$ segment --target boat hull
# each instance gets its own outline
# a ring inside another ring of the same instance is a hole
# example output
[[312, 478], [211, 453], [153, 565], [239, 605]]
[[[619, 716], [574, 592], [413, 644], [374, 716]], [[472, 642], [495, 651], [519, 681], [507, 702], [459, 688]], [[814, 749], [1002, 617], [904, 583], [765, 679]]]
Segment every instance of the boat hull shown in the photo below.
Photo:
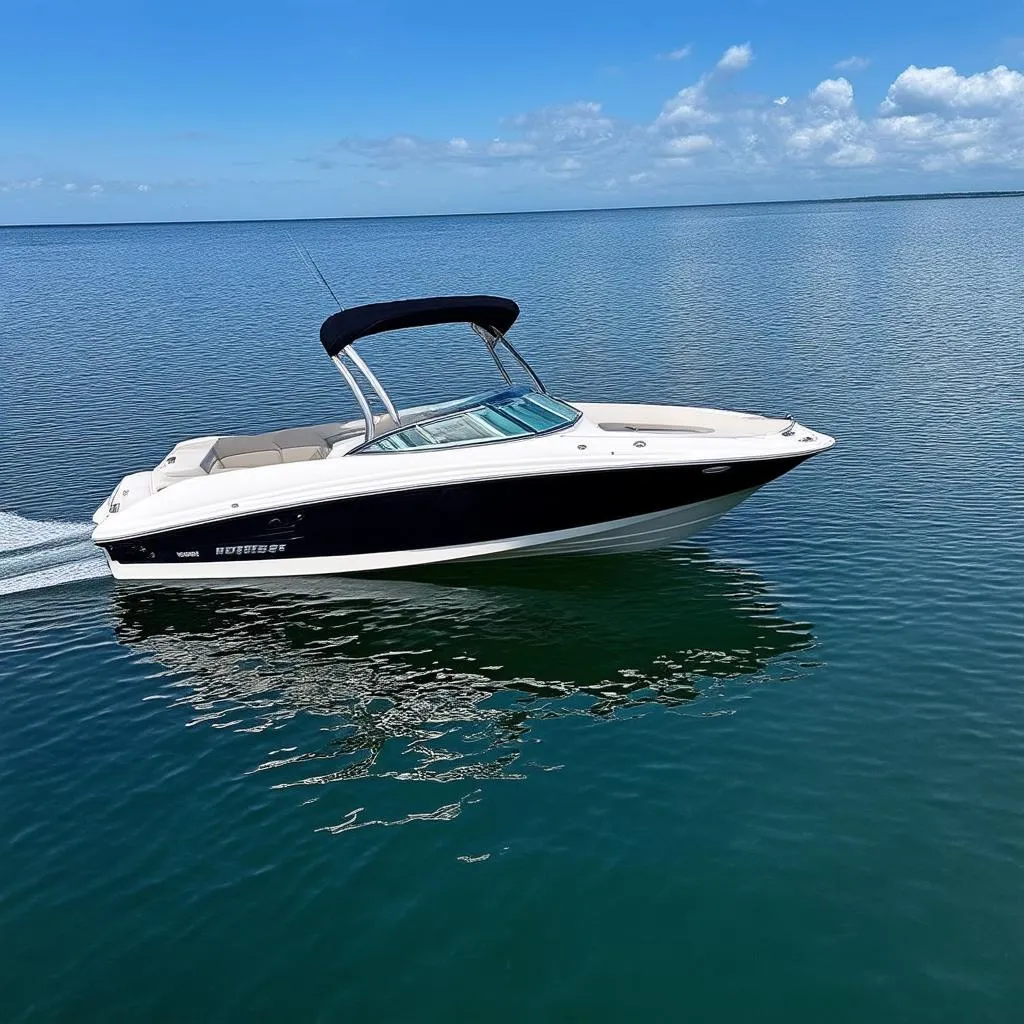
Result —
[[102, 544], [116, 579], [211, 579], [358, 573], [443, 562], [553, 554], [599, 554], [652, 549], [679, 541], [706, 527], [766, 483], [791, 469], [808, 456], [790, 456], [713, 466], [663, 466], [514, 477], [419, 488], [334, 499], [305, 506], [234, 517]]

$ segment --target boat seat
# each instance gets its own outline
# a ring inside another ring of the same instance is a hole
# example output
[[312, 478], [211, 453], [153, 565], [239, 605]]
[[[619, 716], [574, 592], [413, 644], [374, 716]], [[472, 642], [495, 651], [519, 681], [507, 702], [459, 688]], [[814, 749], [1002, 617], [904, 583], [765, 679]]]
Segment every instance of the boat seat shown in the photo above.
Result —
[[281, 461], [285, 463], [308, 461], [325, 457], [330, 447], [325, 437], [315, 428], [288, 428], [261, 435], [261, 437], [274, 444], [280, 449], [282, 457]]
[[282, 454], [277, 445], [269, 445], [260, 434], [253, 436], [240, 435], [219, 438], [212, 447], [204, 460], [203, 467], [209, 474], [232, 469], [249, 468], [283, 463]]
[[230, 470], [309, 461], [325, 458], [330, 450], [330, 444], [322, 432], [315, 428], [288, 428], [257, 435], [237, 435], [218, 438], [203, 461], [203, 469], [211, 474]]

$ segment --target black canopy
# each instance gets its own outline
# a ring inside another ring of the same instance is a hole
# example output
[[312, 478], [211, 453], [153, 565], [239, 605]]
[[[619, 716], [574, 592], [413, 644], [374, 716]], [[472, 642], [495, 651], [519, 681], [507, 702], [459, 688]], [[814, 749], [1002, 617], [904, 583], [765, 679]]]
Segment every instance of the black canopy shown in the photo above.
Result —
[[458, 296], [415, 299], [365, 305], [346, 309], [332, 315], [323, 324], [320, 331], [320, 340], [328, 354], [333, 357], [353, 342], [370, 335], [400, 329], [449, 323], [467, 323], [495, 329], [504, 335], [518, 318], [519, 307], [513, 300], [490, 296]]

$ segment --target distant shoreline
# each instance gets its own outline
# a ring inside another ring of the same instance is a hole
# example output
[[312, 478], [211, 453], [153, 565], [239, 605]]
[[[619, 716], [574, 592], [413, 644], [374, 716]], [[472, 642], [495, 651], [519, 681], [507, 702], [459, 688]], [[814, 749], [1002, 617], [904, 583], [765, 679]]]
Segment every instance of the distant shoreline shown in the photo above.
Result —
[[807, 199], [735, 201], [731, 202], [657, 204], [645, 206], [600, 207], [430, 214], [407, 214], [297, 218], [255, 218], [147, 221], [79, 222], [24, 224], [0, 224], [0, 229], [132, 227], [208, 224], [314, 223], [325, 222], [422, 219], [436, 219], [454, 217], [485, 217], [526, 216], [651, 210], [728, 208], [751, 206], [773, 206], [900, 202], [958, 199], [1024, 198], [1024, 190], [991, 190], [987, 191], [893, 194]]

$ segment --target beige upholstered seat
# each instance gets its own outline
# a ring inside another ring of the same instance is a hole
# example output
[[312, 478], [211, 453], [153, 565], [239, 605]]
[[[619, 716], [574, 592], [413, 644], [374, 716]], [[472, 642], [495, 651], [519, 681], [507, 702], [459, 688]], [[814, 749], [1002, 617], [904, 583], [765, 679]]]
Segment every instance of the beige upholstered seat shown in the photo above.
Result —
[[309, 427], [289, 428], [257, 435], [242, 435], [219, 437], [203, 461], [203, 469], [210, 474], [236, 469], [252, 468], [285, 463], [295, 463], [325, 458], [329, 453], [332, 441], [338, 432], [339, 424], [329, 424], [322, 427]]
[[269, 442], [274, 443], [281, 452], [282, 462], [287, 463], [306, 461], [322, 458], [327, 454], [329, 448], [323, 435], [314, 429], [300, 427], [275, 431], [261, 436]]
[[234, 469], [251, 468], [283, 463], [281, 450], [275, 445], [267, 442], [263, 435], [248, 436], [247, 435], [220, 437], [211, 448], [203, 463], [203, 467], [209, 474]]

